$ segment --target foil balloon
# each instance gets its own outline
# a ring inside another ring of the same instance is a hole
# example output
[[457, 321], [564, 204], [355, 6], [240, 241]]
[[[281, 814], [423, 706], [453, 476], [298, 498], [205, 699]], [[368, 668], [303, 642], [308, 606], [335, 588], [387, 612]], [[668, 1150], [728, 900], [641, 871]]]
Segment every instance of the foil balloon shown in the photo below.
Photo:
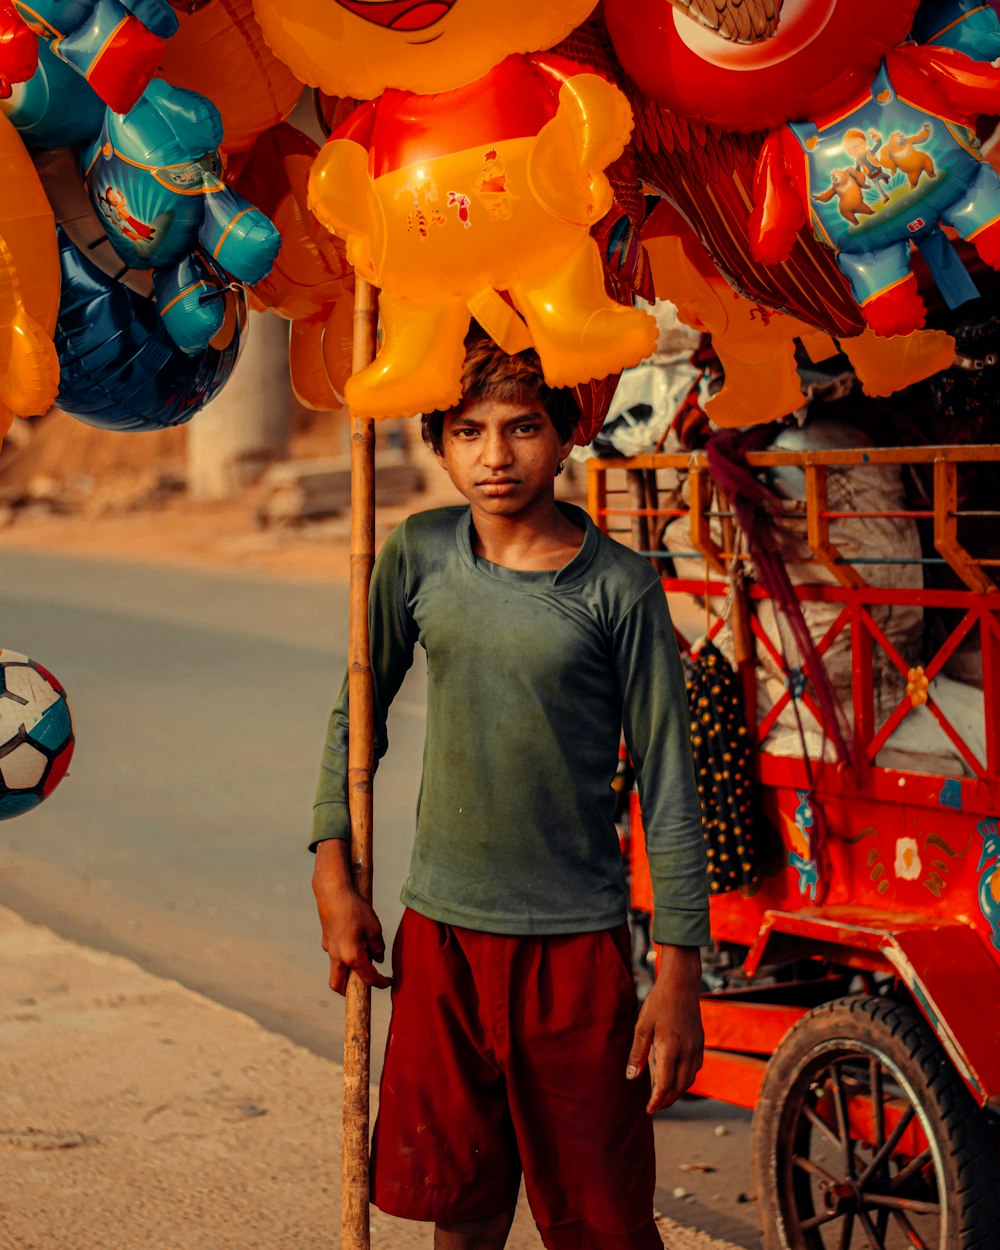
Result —
[[706, 122], [729, 131], [757, 131], [824, 112], [831, 97], [845, 101], [866, 90], [886, 51], [907, 37], [920, 0], [782, 0], [778, 29], [771, 37], [744, 46], [723, 37], [661, 0], [604, 0], [604, 16], [619, 62], [647, 99], [664, 106], [685, 119]]
[[321, 152], [310, 179], [310, 204], [320, 221], [348, 242], [348, 256], [358, 272], [381, 288], [382, 348], [374, 363], [348, 383], [347, 402], [356, 414], [389, 418], [449, 406], [460, 398], [463, 341], [472, 314], [508, 352], [534, 345], [550, 386], [571, 386], [633, 366], [654, 350], [657, 334], [652, 317], [621, 305], [606, 294], [602, 255], [589, 230], [613, 205], [613, 191], [603, 170], [621, 155], [631, 129], [631, 114], [622, 94], [606, 80], [564, 59], [544, 54], [508, 57], [472, 85], [433, 96], [391, 90], [360, 108], [334, 133]]
[[248, 149], [258, 135], [279, 123], [292, 111], [303, 90], [302, 83], [268, 48], [253, 13], [253, 0], [213, 0], [208, 4], [179, 14], [179, 28], [163, 49], [158, 75], [175, 86], [208, 94], [221, 116], [225, 134], [219, 146], [224, 156]]
[[717, 427], [744, 427], [782, 419], [806, 403], [796, 362], [796, 344], [800, 344], [811, 360], [819, 362], [843, 350], [866, 394], [884, 397], [947, 368], [954, 362], [955, 344], [950, 334], [929, 330], [892, 338], [879, 338], [870, 331], [836, 342], [810, 325], [741, 296], [721, 276], [690, 226], [672, 206], [662, 200], [650, 217], [643, 232], [657, 296], [675, 303], [680, 320], [694, 329], [709, 334], [725, 375], [722, 389], [703, 403], [706, 414]]
[[750, 236], [755, 258], [768, 264], [784, 261], [796, 233], [807, 221], [833, 251], [869, 327], [881, 335], [905, 334], [923, 324], [926, 312], [910, 267], [911, 246], [917, 245], [947, 303], [953, 307], [979, 294], [941, 228], [947, 226], [973, 245], [984, 263], [1000, 269], [1000, 178], [981, 156], [973, 125], [979, 113], [1000, 113], [1000, 71], [949, 48], [907, 45], [890, 52], [862, 97], [844, 101], [832, 120], [793, 122], [768, 136], [758, 160]]
[[423, 4], [400, 0], [255, 0], [256, 15], [269, 45], [302, 81], [331, 95], [369, 99], [392, 87], [424, 94], [445, 91], [474, 82], [507, 55], [551, 48], [586, 18], [595, 7], [595, 0], [509, 0], [504, 4], [456, 3], [452, 0]]
[[[257, 139], [232, 186], [263, 209], [281, 233], [282, 245], [270, 274], [251, 289], [255, 303], [293, 322], [290, 343], [291, 380], [296, 397], [307, 407], [322, 410], [339, 407], [351, 365], [351, 333], [354, 280], [343, 242], [320, 225], [307, 205], [308, 175], [319, 149], [311, 139], [286, 123], [267, 131]], [[347, 317], [345, 366], [343, 317]]]
[[43, 414], [54, 402], [58, 379], [58, 363], [52, 340], [58, 307], [59, 273], [53, 213], [31, 161], [15, 128], [0, 114], [0, 185], [17, 190], [0, 201], [0, 440], [5, 435], [15, 415]]
[[33, 74], [37, 65], [37, 38], [18, 12], [11, 0], [0, 0], [0, 101], [9, 94], [12, 84], [27, 81]]
[[979, 0], [922, 0], [910, 34], [916, 43], [954, 48], [973, 59], [992, 62], [1000, 58], [1000, 17], [995, 8], [984, 4]]
[[216, 148], [222, 136], [218, 110], [203, 96], [154, 80], [128, 114], [106, 113], [102, 130], [81, 156], [89, 195], [120, 258], [130, 268], [151, 268], [158, 307], [167, 332], [182, 350], [198, 355], [221, 329], [226, 308], [222, 295], [231, 277], [251, 285], [267, 275], [280, 245], [280, 235], [266, 216], [225, 185]]
[[0, 109], [17, 129], [25, 143], [33, 148], [53, 148], [75, 145], [91, 140], [100, 131], [106, 107], [84, 78], [52, 52], [48, 43], [33, 36], [38, 49], [37, 68], [28, 81], [13, 85], [9, 97], [0, 100]]
[[155, 301], [103, 270], [76, 246], [62, 226], [58, 228], [62, 289], [56, 342], [61, 370], [58, 406], [87, 424], [106, 430], [143, 431], [160, 429], [187, 422], [224, 387], [237, 363], [245, 332], [246, 308], [243, 292], [228, 291], [225, 300], [227, 314], [214, 342], [195, 354], [184, 352], [175, 344], [163, 326]]
[[30, 5], [21, 0], [13, 0], [25, 22], [41, 37], [48, 40], [54, 53], [83, 77], [107, 106], [118, 112], [125, 112], [132, 107], [156, 71], [165, 43], [177, 29], [177, 17], [167, 0], [85, 0], [32, 0]]

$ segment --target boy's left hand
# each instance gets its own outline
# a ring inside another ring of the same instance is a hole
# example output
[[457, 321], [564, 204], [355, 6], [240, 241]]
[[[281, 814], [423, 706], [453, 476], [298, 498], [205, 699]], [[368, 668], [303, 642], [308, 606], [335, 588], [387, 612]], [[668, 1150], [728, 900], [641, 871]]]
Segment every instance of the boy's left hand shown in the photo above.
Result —
[[700, 951], [697, 947], [663, 946], [659, 976], [641, 1006], [625, 1075], [635, 1080], [649, 1061], [652, 1075], [652, 1093], [646, 1109], [649, 1114], [669, 1106], [690, 1087], [703, 1062], [704, 1036], [700, 1012], [700, 984], [701, 964]]

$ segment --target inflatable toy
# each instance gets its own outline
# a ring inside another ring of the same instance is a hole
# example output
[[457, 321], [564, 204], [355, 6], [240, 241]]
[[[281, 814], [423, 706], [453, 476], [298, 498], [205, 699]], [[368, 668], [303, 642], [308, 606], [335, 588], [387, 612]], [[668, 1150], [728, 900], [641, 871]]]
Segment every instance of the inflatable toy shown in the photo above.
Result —
[[0, 819], [12, 818], [36, 807], [53, 792], [66, 773], [73, 754], [75, 739], [69, 706], [64, 688], [55, 677], [36, 661], [11, 650], [0, 648]]
[[105, 104], [116, 112], [125, 112], [132, 107], [152, 77], [161, 58], [165, 42], [177, 30], [177, 17], [166, 0], [83, 0], [32, 0], [30, 6], [22, 0], [13, 1], [27, 24], [41, 37], [49, 41], [54, 54], [81, 74]]
[[37, 65], [37, 38], [21, 17], [11, 0], [0, 0], [0, 100], [9, 95], [12, 84], [24, 82], [31, 78]]
[[181, 424], [189, 420], [224, 387], [237, 363], [245, 333], [246, 305], [244, 292], [220, 286], [218, 304], [224, 311], [222, 323], [213, 341], [197, 353], [182, 352], [165, 330], [155, 301], [108, 274], [78, 249], [61, 226], [58, 230], [62, 291], [56, 341], [61, 373], [57, 402], [59, 407], [87, 424], [106, 430], [147, 431]]
[[56, 342], [62, 367], [58, 400], [60, 407], [86, 423], [103, 429], [129, 431], [154, 430], [186, 422], [219, 392], [231, 376], [246, 336], [246, 295], [242, 286], [219, 282], [217, 298], [223, 313], [221, 328], [211, 343], [198, 354], [186, 354], [171, 340], [159, 316], [150, 271], [124, 268], [91, 204], [72, 149], [52, 149], [37, 154], [35, 165], [56, 219], [62, 284]]
[[758, 160], [750, 231], [754, 258], [772, 264], [785, 260], [797, 231], [808, 221], [832, 249], [870, 328], [882, 335], [904, 334], [923, 324], [926, 310], [909, 267], [911, 247], [917, 244], [946, 301], [953, 307], [979, 294], [940, 227], [947, 224], [974, 246], [985, 263], [1000, 269], [1000, 177], [982, 160], [973, 127], [978, 113], [1000, 113], [1000, 70], [971, 60], [953, 49], [907, 45], [890, 52], [863, 97], [840, 101], [831, 120], [793, 122], [768, 136]]
[[261, 207], [281, 233], [282, 245], [270, 274], [252, 288], [251, 296], [256, 304], [292, 321], [290, 356], [292, 385], [298, 399], [307, 407], [324, 410], [341, 406], [344, 386], [351, 372], [354, 275], [342, 241], [319, 224], [306, 203], [309, 172], [319, 149], [311, 139], [285, 122], [257, 138], [239, 175], [233, 180], [234, 189]]
[[179, 14], [179, 28], [163, 49], [158, 75], [175, 86], [207, 94], [221, 114], [224, 132], [219, 148], [224, 156], [249, 149], [257, 136], [282, 121], [293, 109], [303, 91], [302, 83], [268, 48], [253, 13], [253, 0], [213, 0], [208, 4]]
[[[348, 255], [358, 272], [381, 288], [382, 348], [376, 361], [348, 384], [347, 403], [357, 415], [389, 418], [450, 405], [459, 399], [463, 340], [472, 314], [508, 352], [534, 344], [549, 384], [571, 386], [636, 364], [654, 349], [656, 325], [646, 314], [623, 307], [606, 294], [601, 253], [588, 231], [610, 209], [614, 195], [602, 170], [621, 154], [632, 124], [626, 101], [610, 83], [560, 58], [509, 56], [470, 86], [438, 95], [420, 96], [395, 90], [360, 108], [331, 137], [316, 162], [310, 182], [310, 202], [319, 220], [348, 242]], [[508, 292], [513, 309], [498, 294]]]
[[729, 131], [755, 131], [816, 115], [827, 108], [831, 92], [844, 101], [867, 89], [886, 52], [907, 37], [920, 0], [783, 0], [776, 34], [759, 42], [745, 45], [725, 39], [662, 0], [604, 0], [604, 15], [618, 60], [648, 101], [664, 106], [685, 120], [706, 122]]
[[223, 324], [225, 303], [220, 297], [231, 277], [251, 285], [267, 275], [280, 245], [280, 236], [266, 216], [225, 185], [216, 148], [221, 138], [221, 120], [213, 104], [203, 96], [154, 80], [128, 114], [106, 113], [101, 133], [83, 152], [82, 161], [88, 193], [118, 255], [129, 268], [152, 268], [155, 294], [165, 328], [179, 348], [197, 355], [210, 343]]
[[675, 303], [680, 320], [694, 329], [710, 334], [725, 375], [723, 389], [703, 403], [706, 414], [716, 426], [743, 427], [782, 419], [806, 404], [796, 363], [795, 345], [798, 341], [811, 360], [819, 362], [842, 350], [847, 356], [866, 394], [883, 397], [949, 367], [954, 362], [955, 344], [951, 336], [939, 331], [924, 331], [889, 339], [876, 337], [871, 331], [836, 342], [810, 325], [740, 296], [720, 275], [691, 228], [673, 207], [662, 200], [650, 217], [642, 235], [649, 255], [657, 296]]
[[503, 5], [435, 0], [430, 4], [407, 0], [254, 0], [256, 15], [269, 45], [302, 81], [330, 95], [369, 99], [392, 87], [423, 94], [452, 90], [475, 81], [509, 54], [533, 52], [553, 47], [591, 13], [597, 0], [509, 0]]
[[17, 193], [0, 200], [0, 440], [4, 437], [15, 415], [43, 414], [54, 403], [58, 379], [58, 363], [52, 341], [58, 307], [59, 274], [53, 214], [31, 161], [18, 134], [4, 116], [0, 115], [0, 186], [17, 188]]
[[347, 241], [350, 262], [381, 289], [382, 347], [377, 361], [348, 384], [347, 402], [358, 415], [395, 417], [449, 404], [458, 399], [464, 335], [473, 314], [507, 351], [535, 345], [550, 383], [570, 386], [638, 362], [655, 344], [655, 324], [644, 314], [622, 307], [606, 294], [601, 256], [588, 231], [611, 206], [612, 193], [602, 170], [622, 153], [632, 123], [626, 101], [611, 84], [556, 57], [520, 55], [551, 47], [594, 9], [591, 0], [567, 0], [542, 6], [519, 0], [508, 6], [380, 4], [257, 0], [257, 15], [270, 45], [303, 79], [333, 96], [381, 97], [361, 106], [337, 128], [318, 158], [310, 183], [310, 204], [323, 225]]
[[[599, 77], [542, 58], [510, 57], [474, 84], [439, 97], [387, 92], [379, 101], [363, 106], [331, 137], [314, 166], [310, 184], [312, 209], [326, 226], [347, 240], [349, 257], [359, 272], [380, 287], [384, 344], [377, 360], [348, 384], [347, 403], [357, 415], [400, 416], [452, 404], [459, 398], [463, 341], [472, 314], [508, 351], [534, 344], [549, 384], [569, 386], [636, 364], [656, 346], [655, 324], [646, 314], [622, 307], [606, 295], [601, 255], [588, 230], [612, 205], [612, 191], [601, 170], [621, 153], [631, 125], [627, 105], [616, 89]], [[509, 292], [516, 314], [497, 294]]]
[[14, 85], [7, 99], [0, 99], [0, 111], [4, 112], [29, 147], [61, 147], [75, 145], [91, 140], [99, 131], [103, 122], [106, 106], [80, 75], [52, 52], [48, 43], [32, 35], [38, 50], [37, 68], [28, 81]]
[[1000, 58], [1000, 18], [995, 8], [984, 4], [979, 0], [923, 0], [917, 13], [911, 34], [916, 43], [954, 48], [975, 60], [992, 62]]

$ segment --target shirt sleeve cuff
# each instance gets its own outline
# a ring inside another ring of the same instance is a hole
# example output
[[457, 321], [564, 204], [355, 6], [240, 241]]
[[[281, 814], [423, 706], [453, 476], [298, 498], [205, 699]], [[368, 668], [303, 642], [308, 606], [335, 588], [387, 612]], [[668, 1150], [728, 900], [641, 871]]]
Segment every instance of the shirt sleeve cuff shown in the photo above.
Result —
[[655, 943], [663, 945], [696, 946], [700, 947], [708, 944], [710, 940], [709, 916], [707, 910], [683, 911], [665, 909], [654, 911], [652, 938]]
[[350, 820], [348, 804], [337, 801], [316, 803], [313, 810], [309, 849], [313, 851], [320, 841], [331, 839], [350, 840]]

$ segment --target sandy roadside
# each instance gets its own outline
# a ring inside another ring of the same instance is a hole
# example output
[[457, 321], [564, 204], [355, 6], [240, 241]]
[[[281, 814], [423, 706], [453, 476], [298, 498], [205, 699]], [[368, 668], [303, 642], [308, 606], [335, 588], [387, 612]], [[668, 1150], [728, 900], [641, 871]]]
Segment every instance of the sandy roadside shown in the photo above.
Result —
[[[127, 960], [71, 943], [0, 908], [0, 1250], [298, 1250], [329, 1250], [340, 1243], [340, 1168], [339, 1135], [342, 1069], [172, 981], [155, 977]], [[372, 1212], [372, 1246], [379, 1250], [431, 1247], [430, 1230]], [[735, 1250], [723, 1243], [664, 1220], [661, 1225], [667, 1250]], [[537, 1250], [541, 1244], [522, 1199], [509, 1250]]]

